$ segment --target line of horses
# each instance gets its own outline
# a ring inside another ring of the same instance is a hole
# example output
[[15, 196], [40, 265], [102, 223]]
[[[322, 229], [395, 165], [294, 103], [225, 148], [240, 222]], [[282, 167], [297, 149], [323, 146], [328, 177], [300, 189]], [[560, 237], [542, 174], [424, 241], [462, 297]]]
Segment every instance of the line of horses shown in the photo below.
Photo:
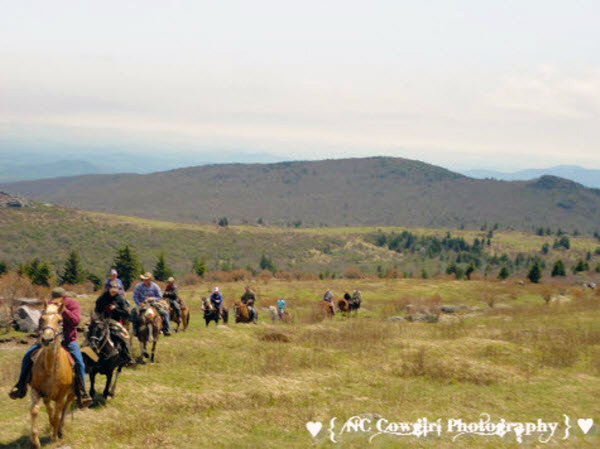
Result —
[[[70, 354], [62, 345], [62, 317], [63, 305], [48, 304], [46, 300], [39, 325], [41, 349], [34, 355], [31, 384], [31, 434], [30, 441], [33, 448], [41, 448], [36, 425], [40, 409], [38, 402], [43, 399], [50, 422], [52, 442], [63, 437], [64, 416], [75, 398], [73, 364]], [[82, 347], [82, 353], [90, 380], [90, 397], [95, 398], [95, 378], [98, 373], [106, 376], [106, 383], [102, 396], [106, 399], [115, 394], [117, 381], [124, 364], [110, 339], [110, 323], [106, 322], [102, 343], [93, 350], [88, 346]], [[155, 303], [151, 301], [141, 304], [138, 316], [138, 330], [137, 335], [140, 345], [140, 353], [139, 362], [143, 364], [146, 357], [155, 362], [155, 350], [162, 328], [162, 319]], [[202, 306], [206, 327], [212, 320], [218, 325], [220, 319], [227, 325], [230, 313], [226, 307], [216, 308], [208, 298], [202, 297]], [[164, 300], [160, 300], [161, 305], [168, 308], [170, 320], [177, 325], [176, 333], [182, 325], [182, 332], [187, 329], [190, 319], [190, 312], [185, 302], [181, 299], [181, 316], [177, 315], [171, 304]], [[242, 301], [233, 304], [233, 309], [236, 323], [248, 323], [254, 321], [248, 308]], [[341, 312], [357, 311], [361, 302], [349, 302], [342, 298], [337, 305]], [[123, 323], [125, 328], [119, 328], [123, 340], [132, 346], [131, 323]], [[273, 319], [289, 320], [292, 316], [286, 311], [280, 314], [272, 307], [268, 309]], [[327, 315], [331, 316], [335, 313], [332, 303], [323, 302]], [[147, 345], [152, 343], [151, 354], [148, 354]]]

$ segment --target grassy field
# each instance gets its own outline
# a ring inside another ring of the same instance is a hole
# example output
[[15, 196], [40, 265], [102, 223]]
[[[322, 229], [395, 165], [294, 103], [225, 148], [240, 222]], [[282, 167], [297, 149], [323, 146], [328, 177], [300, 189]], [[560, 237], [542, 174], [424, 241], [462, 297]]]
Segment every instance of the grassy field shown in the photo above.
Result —
[[[159, 340], [156, 363], [123, 371], [115, 397], [104, 407], [75, 412], [67, 418], [65, 444], [75, 448], [278, 448], [342, 447], [347, 448], [483, 448], [546, 447], [534, 437], [525, 437], [520, 446], [512, 433], [504, 436], [462, 436], [453, 441], [451, 434], [424, 437], [381, 435], [369, 442], [370, 433], [339, 433], [342, 423], [353, 416], [380, 417], [393, 421], [464, 419], [477, 422], [481, 413], [490, 413], [492, 420], [533, 421], [539, 419], [561, 423], [548, 447], [573, 448], [595, 448], [600, 446], [600, 326], [600, 295], [576, 287], [475, 281], [405, 280], [254, 282], [259, 308], [273, 304], [279, 296], [285, 297], [294, 319], [292, 324], [272, 323], [263, 310], [257, 325], [230, 324], [226, 326], [205, 328], [199, 307], [200, 297], [206, 295], [212, 286], [205, 283], [183, 290], [183, 296], [191, 306], [192, 319], [189, 331]], [[28, 447], [28, 400], [11, 401], [4, 392], [0, 397], [0, 448]], [[356, 317], [337, 316], [323, 321], [315, 308], [327, 286], [337, 295], [357, 287], [363, 292], [364, 306]], [[18, 364], [26, 346], [13, 341], [0, 344], [0, 389], [7, 392], [17, 377]], [[425, 310], [442, 304], [466, 306], [457, 316], [442, 315], [436, 324], [385, 320], [392, 316], [405, 316], [407, 303]], [[321, 421], [327, 429], [332, 417], [336, 417], [336, 444], [323, 429], [313, 438], [304, 426], [309, 421]], [[244, 291], [242, 283], [221, 284], [227, 306]], [[594, 418], [595, 425], [586, 436], [576, 424], [578, 418]], [[564, 441], [564, 413], [572, 420], [571, 436]], [[79, 297], [83, 311], [90, 311], [94, 297]], [[47, 417], [42, 415], [42, 427], [47, 426]]]

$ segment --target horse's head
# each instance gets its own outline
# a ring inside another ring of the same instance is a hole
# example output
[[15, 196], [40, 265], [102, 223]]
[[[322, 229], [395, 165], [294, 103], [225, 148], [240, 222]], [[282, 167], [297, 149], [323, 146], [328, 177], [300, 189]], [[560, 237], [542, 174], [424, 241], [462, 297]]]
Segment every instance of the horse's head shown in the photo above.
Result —
[[52, 304], [48, 304], [45, 300], [44, 305], [44, 309], [40, 321], [39, 329], [40, 337], [40, 341], [43, 346], [47, 346], [54, 342], [57, 336], [62, 335], [63, 328], [62, 327], [63, 320], [62, 319], [62, 313], [65, 305], [61, 302], [60, 305]]

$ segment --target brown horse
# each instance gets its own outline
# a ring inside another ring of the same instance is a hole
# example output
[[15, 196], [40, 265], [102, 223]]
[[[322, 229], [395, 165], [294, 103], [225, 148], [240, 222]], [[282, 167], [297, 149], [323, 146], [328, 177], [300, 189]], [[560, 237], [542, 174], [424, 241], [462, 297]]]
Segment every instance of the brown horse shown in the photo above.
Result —
[[188, 307], [184, 300], [180, 298], [180, 302], [181, 318], [177, 315], [174, 308], [169, 300], [169, 320], [172, 322], [177, 324], [177, 327], [174, 332], [178, 332], [181, 323], [183, 326], [183, 331], [185, 331], [189, 324], [190, 316], [190, 312]]
[[[142, 304], [138, 316], [138, 334], [137, 334], [140, 345], [140, 357], [143, 364], [143, 358], [150, 358], [151, 362], [154, 362], [155, 358], [155, 351], [157, 343], [162, 327], [162, 320], [160, 315], [156, 309], [147, 302]], [[149, 342], [152, 342], [151, 357], [147, 352], [146, 347]]]
[[[246, 304], [240, 301], [240, 302], [234, 304], [234, 309], [235, 319], [236, 323], [248, 323], [253, 321], [252, 316], [251, 318], [250, 312]], [[256, 324], [256, 319], [254, 321]]]
[[75, 396], [73, 385], [73, 379], [74, 373], [68, 353], [61, 344], [62, 336], [62, 313], [64, 305], [49, 304], [44, 300], [44, 308], [39, 327], [41, 348], [33, 358], [33, 363], [31, 385], [31, 407], [30, 411], [32, 419], [30, 445], [35, 448], [41, 448], [36, 426], [36, 422], [40, 409], [38, 402], [42, 397], [48, 414], [52, 433], [51, 440], [55, 441], [63, 436], [64, 417]]
[[333, 317], [335, 314], [333, 303], [331, 303], [326, 301], [322, 301], [322, 305], [324, 313], [327, 317]]

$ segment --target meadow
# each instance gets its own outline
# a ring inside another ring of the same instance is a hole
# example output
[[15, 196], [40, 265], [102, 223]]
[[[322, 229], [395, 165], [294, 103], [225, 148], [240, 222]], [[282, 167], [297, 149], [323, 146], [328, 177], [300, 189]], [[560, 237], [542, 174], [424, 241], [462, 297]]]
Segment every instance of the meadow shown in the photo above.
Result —
[[[326, 429], [334, 416], [338, 433], [344, 421], [354, 416], [401, 421], [463, 419], [468, 422], [479, 420], [481, 413], [488, 413], [493, 420], [560, 422], [560, 427], [547, 447], [574, 448], [599, 448], [600, 402], [600, 293], [577, 286], [554, 284], [537, 285], [516, 281], [460, 281], [444, 279], [349, 279], [318, 281], [255, 281], [250, 284], [258, 296], [259, 323], [204, 327], [199, 302], [214, 285], [206, 283], [185, 287], [181, 294], [191, 307], [192, 320], [188, 331], [159, 339], [156, 363], [123, 370], [115, 396], [103, 407], [76, 411], [67, 417], [65, 440], [46, 447], [101, 448], [314, 448], [327, 447], [360, 448], [483, 448], [546, 447], [534, 436], [525, 437], [520, 445], [513, 434], [498, 436], [464, 435], [454, 439], [446, 433], [424, 437], [380, 435], [369, 442], [370, 433], [350, 432], [335, 436], [338, 443], [331, 442]], [[0, 400], [0, 448], [28, 448], [29, 422], [28, 400], [11, 401], [6, 394], [17, 377], [19, 361], [26, 347], [12, 331], [0, 345]], [[337, 314], [333, 319], [323, 319], [318, 310], [319, 299], [329, 286], [337, 296], [358, 287], [363, 293], [363, 306], [356, 317]], [[390, 321], [389, 317], [405, 316], [409, 303], [415, 309], [434, 310], [439, 304], [465, 306], [458, 314], [440, 315], [438, 323]], [[278, 297], [285, 297], [294, 322], [288, 324], [272, 321], [262, 307], [273, 305]], [[243, 284], [233, 282], [220, 285], [228, 306], [243, 293]], [[577, 418], [595, 418], [595, 424], [586, 436], [576, 425]], [[305, 427], [308, 421], [323, 422], [324, 428], [313, 438]], [[83, 312], [91, 310], [95, 296], [78, 296]], [[564, 413], [571, 418], [571, 436], [564, 441]], [[41, 415], [41, 434], [47, 443], [47, 416]], [[134, 354], [140, 354], [137, 342], [133, 343]]]

